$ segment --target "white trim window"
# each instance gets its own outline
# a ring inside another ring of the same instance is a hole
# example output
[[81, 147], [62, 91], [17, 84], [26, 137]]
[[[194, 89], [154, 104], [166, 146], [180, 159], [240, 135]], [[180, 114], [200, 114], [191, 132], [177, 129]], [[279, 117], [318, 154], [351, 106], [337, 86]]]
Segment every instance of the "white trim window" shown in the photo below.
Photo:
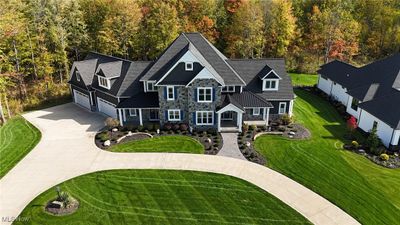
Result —
[[157, 87], [155, 85], [155, 81], [147, 81], [147, 91], [150, 92], [155, 92], [157, 91]]
[[185, 70], [188, 71], [193, 71], [193, 62], [185, 62]]
[[181, 120], [180, 115], [180, 110], [178, 109], [172, 109], [168, 110], [168, 121], [179, 121]]
[[222, 88], [222, 92], [225, 93], [231, 92], [235, 92], [235, 86], [225, 86], [223, 87]]
[[110, 89], [110, 80], [100, 76], [98, 76], [98, 80], [99, 86], [107, 89]]
[[204, 87], [206, 88], [198, 88], [197, 91], [197, 102], [212, 102], [212, 94], [213, 88], [209, 87]]
[[260, 108], [256, 107], [254, 108], [253, 109], [253, 115], [260, 115]]
[[263, 90], [265, 91], [274, 90], [278, 90], [279, 82], [279, 80], [277, 79], [266, 79], [264, 80], [263, 81]]
[[166, 91], [167, 89], [167, 100], [174, 100], [175, 98], [174, 87], [172, 86], [167, 86]]
[[137, 116], [137, 109], [129, 109], [129, 115], [132, 116]]
[[76, 74], [76, 78], [79, 83], [81, 80], [81, 76], [79, 71], [75, 71], [77, 72], [74, 74]]
[[280, 102], [279, 105], [279, 109], [278, 114], [285, 114], [286, 113], [286, 109], [287, 103], [285, 102]]
[[214, 118], [214, 114], [213, 111], [196, 111], [196, 125], [213, 125]]

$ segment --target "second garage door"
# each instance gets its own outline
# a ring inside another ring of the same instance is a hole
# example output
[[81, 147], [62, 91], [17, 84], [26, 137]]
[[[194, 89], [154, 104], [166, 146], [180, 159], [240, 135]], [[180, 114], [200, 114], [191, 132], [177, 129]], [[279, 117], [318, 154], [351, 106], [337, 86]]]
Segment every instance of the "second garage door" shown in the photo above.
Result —
[[111, 103], [100, 98], [97, 98], [98, 104], [98, 108], [100, 113], [101, 112], [111, 117], [116, 118], [117, 118], [117, 115], [115, 105]]

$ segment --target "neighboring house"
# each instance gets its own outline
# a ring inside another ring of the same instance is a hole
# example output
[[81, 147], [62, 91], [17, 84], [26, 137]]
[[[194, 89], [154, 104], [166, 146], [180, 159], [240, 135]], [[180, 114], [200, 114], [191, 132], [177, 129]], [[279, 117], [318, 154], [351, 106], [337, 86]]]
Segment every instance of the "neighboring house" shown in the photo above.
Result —
[[400, 53], [392, 56], [359, 68], [350, 65], [339, 61], [333, 61], [322, 66], [318, 72], [319, 74], [318, 88], [327, 94], [345, 105], [349, 114], [355, 117], [358, 121], [358, 126], [366, 132], [370, 131], [373, 127], [377, 127], [377, 133], [385, 146], [393, 150], [399, 150], [400, 146]]
[[284, 59], [255, 59], [233, 60], [227, 58], [199, 33], [183, 33], [154, 61], [149, 62], [139, 61], [132, 61], [96, 53], [89, 53], [83, 61], [73, 62], [70, 81], [74, 102], [88, 109], [101, 112], [111, 117], [118, 118], [123, 125], [131, 124], [140, 125], [151, 123], [186, 123], [193, 129], [215, 129], [219, 131], [230, 130], [241, 130], [242, 123], [267, 125], [269, 121], [277, 118], [284, 114], [292, 114], [294, 96], [290, 78], [286, 72]]

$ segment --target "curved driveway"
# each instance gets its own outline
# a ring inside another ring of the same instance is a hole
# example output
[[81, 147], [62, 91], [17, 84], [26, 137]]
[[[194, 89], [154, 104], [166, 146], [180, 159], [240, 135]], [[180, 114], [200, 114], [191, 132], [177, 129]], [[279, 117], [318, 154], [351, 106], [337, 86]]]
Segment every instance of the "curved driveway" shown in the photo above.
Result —
[[100, 150], [94, 145], [93, 139], [95, 132], [103, 126], [104, 117], [95, 113], [91, 113], [71, 103], [25, 114], [24, 117], [40, 129], [42, 133], [42, 139], [36, 147], [7, 174], [0, 181], [0, 210], [1, 224], [9, 224], [6, 219], [10, 220], [19, 215], [26, 205], [38, 195], [49, 188], [68, 179], [84, 174], [97, 171], [113, 169], [168, 169], [202, 171], [231, 175], [248, 181], [267, 191], [299, 212], [314, 224], [358, 224], [358, 222], [336, 206], [312, 191], [292, 180], [266, 167], [242, 160], [219, 156], [166, 153], [113, 153]]

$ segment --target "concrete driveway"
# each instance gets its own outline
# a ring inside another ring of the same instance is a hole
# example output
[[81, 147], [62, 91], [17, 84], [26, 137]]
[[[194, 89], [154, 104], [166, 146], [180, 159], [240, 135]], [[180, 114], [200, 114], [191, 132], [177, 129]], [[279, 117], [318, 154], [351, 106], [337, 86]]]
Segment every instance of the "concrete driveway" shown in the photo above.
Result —
[[94, 144], [94, 136], [96, 131], [103, 127], [104, 117], [98, 114], [89, 112], [71, 103], [26, 114], [23, 116], [42, 131], [42, 139], [36, 147], [7, 174], [0, 181], [0, 210], [1, 224], [10, 224], [21, 212], [28, 203], [41, 193], [57, 184], [74, 177], [91, 172], [113, 169], [170, 169], [212, 172], [234, 176], [248, 181], [269, 192], [299, 212], [314, 224], [357, 224], [359, 223], [343, 211], [322, 197], [294, 181], [278, 173], [263, 166], [242, 160], [220, 156], [165, 153], [113, 153], [100, 150]]

